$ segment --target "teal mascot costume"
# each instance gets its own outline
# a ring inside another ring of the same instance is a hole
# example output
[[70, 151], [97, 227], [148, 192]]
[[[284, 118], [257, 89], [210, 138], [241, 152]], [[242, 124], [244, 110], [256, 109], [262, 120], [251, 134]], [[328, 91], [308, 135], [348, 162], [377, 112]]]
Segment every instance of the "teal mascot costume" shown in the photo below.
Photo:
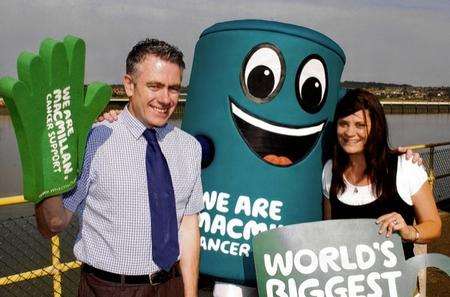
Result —
[[219, 23], [205, 30], [201, 35], [196, 47], [182, 128], [199, 139], [209, 160], [204, 160], [202, 176], [204, 188], [205, 211], [200, 215], [201, 239], [201, 272], [223, 282], [252, 286], [256, 285], [251, 241], [254, 235], [283, 225], [322, 220], [321, 176], [326, 132], [331, 123], [336, 104], [343, 92], [340, 86], [340, 80], [345, 62], [344, 52], [334, 41], [322, 34], [307, 28], [276, 22], [256, 20], [244, 20]]

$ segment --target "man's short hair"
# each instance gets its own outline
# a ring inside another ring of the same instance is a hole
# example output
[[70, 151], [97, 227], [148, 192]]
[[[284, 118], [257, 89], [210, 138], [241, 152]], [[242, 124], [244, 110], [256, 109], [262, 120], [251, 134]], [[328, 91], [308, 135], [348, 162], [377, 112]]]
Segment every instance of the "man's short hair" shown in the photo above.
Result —
[[154, 55], [164, 60], [175, 64], [179, 66], [184, 71], [185, 65], [183, 58], [183, 54], [178, 48], [163, 41], [156, 39], [146, 39], [138, 42], [132, 49], [129, 53], [126, 60], [126, 73], [130, 75], [135, 74], [136, 70], [136, 65], [143, 61], [149, 55]]

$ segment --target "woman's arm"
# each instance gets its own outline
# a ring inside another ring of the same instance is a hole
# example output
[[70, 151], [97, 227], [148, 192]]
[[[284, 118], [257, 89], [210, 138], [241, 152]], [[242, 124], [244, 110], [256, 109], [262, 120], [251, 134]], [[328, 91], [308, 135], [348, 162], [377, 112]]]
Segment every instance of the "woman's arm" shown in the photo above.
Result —
[[323, 220], [327, 220], [331, 219], [331, 204], [328, 198], [324, 196], [323, 197]]
[[332, 177], [332, 160], [328, 160], [325, 164], [322, 173], [322, 189], [323, 211], [323, 220], [327, 220], [331, 219], [331, 205], [329, 197], [331, 195], [329, 194], [331, 185]]
[[419, 234], [419, 239], [415, 242], [422, 243], [427, 243], [432, 241], [440, 237], [441, 233], [441, 227], [442, 223], [437, 209], [431, 187], [429, 183], [425, 182], [421, 187], [417, 193], [412, 196], [412, 197], [417, 225], [415, 226]]

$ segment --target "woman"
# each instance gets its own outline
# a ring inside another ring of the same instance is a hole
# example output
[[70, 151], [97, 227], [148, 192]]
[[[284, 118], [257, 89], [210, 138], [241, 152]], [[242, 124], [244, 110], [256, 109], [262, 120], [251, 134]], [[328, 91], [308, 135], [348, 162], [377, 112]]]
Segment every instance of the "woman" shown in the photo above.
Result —
[[[332, 137], [334, 141], [332, 159], [325, 164], [322, 177], [324, 200], [324, 219], [377, 218], [376, 222], [379, 226], [379, 233], [388, 237], [394, 232], [398, 232], [402, 239], [406, 259], [413, 256], [413, 243], [427, 243], [439, 237], [441, 230], [441, 221], [436, 206], [430, 185], [427, 181], [427, 174], [423, 168], [390, 149], [388, 145], [388, 132], [386, 119], [381, 105], [374, 95], [361, 89], [355, 89], [348, 92], [337, 105]], [[415, 218], [418, 225], [412, 225]]]

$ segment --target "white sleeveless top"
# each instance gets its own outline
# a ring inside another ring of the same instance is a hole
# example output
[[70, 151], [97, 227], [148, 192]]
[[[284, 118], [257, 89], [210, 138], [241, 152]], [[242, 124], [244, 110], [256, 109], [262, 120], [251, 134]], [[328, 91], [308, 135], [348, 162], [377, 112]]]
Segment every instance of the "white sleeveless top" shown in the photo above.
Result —
[[[413, 205], [412, 196], [418, 192], [421, 187], [428, 179], [427, 173], [423, 167], [413, 163], [411, 160], [406, 160], [406, 156], [403, 154], [398, 157], [396, 180], [397, 191], [400, 197], [409, 205]], [[356, 186], [347, 181], [344, 176], [344, 181], [346, 185], [345, 191], [336, 197], [342, 202], [348, 205], [363, 205], [373, 202], [376, 198], [372, 190], [371, 185], [360, 186]], [[331, 185], [332, 175], [332, 161], [330, 158], [325, 165], [322, 174], [322, 186], [323, 194], [328, 200]]]

